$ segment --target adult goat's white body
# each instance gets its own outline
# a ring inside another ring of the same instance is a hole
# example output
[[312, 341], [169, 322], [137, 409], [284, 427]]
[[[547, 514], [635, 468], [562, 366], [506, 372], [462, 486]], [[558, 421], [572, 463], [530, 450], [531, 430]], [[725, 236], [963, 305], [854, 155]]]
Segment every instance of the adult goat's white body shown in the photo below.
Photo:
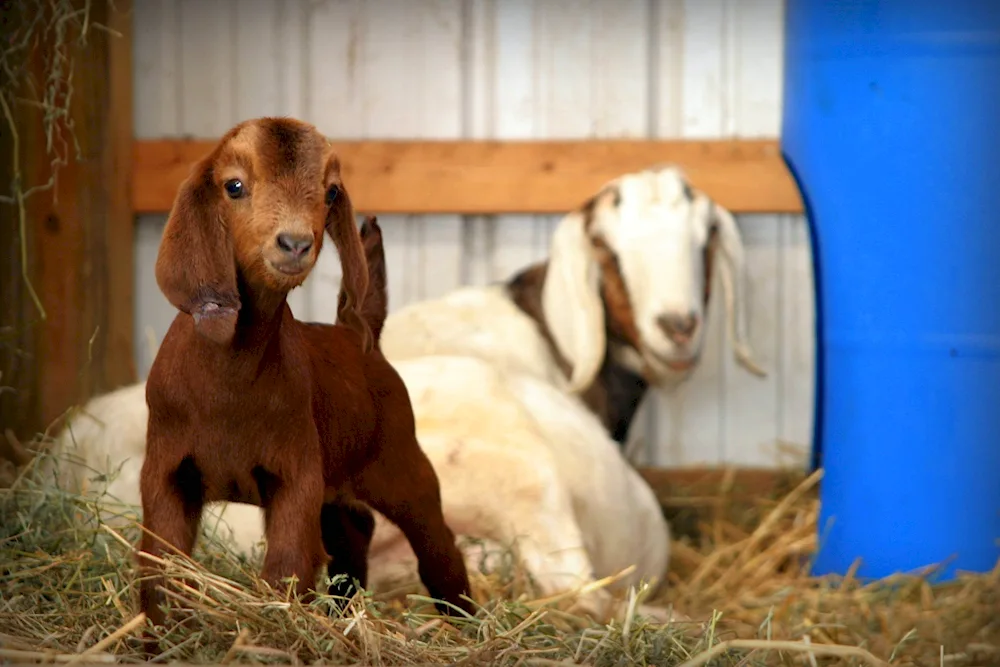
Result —
[[554, 360], [534, 321], [512, 301], [505, 285], [462, 287], [439, 298], [411, 304], [395, 312], [387, 318], [382, 334], [382, 350], [395, 363], [430, 355], [476, 356], [509, 373], [523, 373], [542, 380], [563, 391], [568, 388], [568, 381]]
[[[626, 175], [609, 184], [589, 202], [563, 219], [553, 237], [550, 259], [499, 285], [461, 288], [441, 298], [401, 308], [386, 320], [381, 346], [406, 383], [416, 414], [418, 439], [438, 473], [446, 521], [456, 534], [504, 545], [516, 540], [523, 563], [544, 593], [554, 593], [635, 567], [620, 585], [663, 577], [669, 558], [669, 529], [654, 495], [619, 449], [647, 384], [666, 385], [688, 378], [699, 358], [713, 266], [719, 265], [731, 340], [738, 359], [758, 374], [742, 331], [742, 244], [731, 215], [691, 188], [677, 170], [667, 168]], [[138, 503], [137, 473], [144, 455], [146, 407], [141, 383], [93, 400], [86, 409], [108, 425], [100, 432], [81, 414], [73, 420], [71, 429], [90, 467], [103, 473], [123, 465], [125, 475], [112, 483], [109, 493], [128, 503]], [[379, 517], [370, 553], [369, 588], [381, 590], [401, 580], [416, 581], [415, 560], [398, 530]], [[261, 513], [255, 506], [227, 505], [222, 514], [239, 549], [248, 550], [262, 535]], [[607, 594], [599, 591], [582, 601], [598, 614]], [[478, 550], [466, 550], [471, 567], [478, 567]], [[722, 249], [722, 263], [712, 263], [717, 247]], [[65, 451], [70, 434], [67, 429], [59, 443]]]
[[[520, 557], [546, 596], [574, 588], [634, 566], [635, 570], [619, 583], [626, 585], [663, 576], [669, 558], [669, 533], [655, 495], [607, 438], [598, 420], [577, 400], [530, 375], [504, 372], [475, 357], [429, 356], [395, 363], [409, 390], [418, 419], [418, 438], [440, 477], [446, 519], [459, 535], [474, 536], [502, 546], [516, 540]], [[399, 575], [413, 580], [416, 562], [397, 528], [384, 523], [377, 528], [371, 551], [371, 578], [375, 588], [386, 587]], [[478, 558], [475, 550], [469, 551], [470, 561]], [[591, 605], [601, 596], [591, 596]]]

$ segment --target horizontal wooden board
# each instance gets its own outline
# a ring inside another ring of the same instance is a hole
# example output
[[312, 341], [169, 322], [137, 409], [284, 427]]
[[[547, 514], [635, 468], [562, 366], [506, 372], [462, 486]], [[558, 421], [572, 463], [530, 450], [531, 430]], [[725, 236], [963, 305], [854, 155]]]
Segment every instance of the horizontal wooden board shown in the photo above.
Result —
[[[664, 163], [675, 163], [685, 170], [693, 184], [735, 213], [798, 213], [803, 210], [799, 192], [781, 157], [778, 140], [689, 141], [587, 140], [573, 141], [334, 141], [344, 167], [344, 178], [359, 213], [384, 214], [458, 214], [563, 213], [578, 206], [606, 182], [625, 173]], [[192, 164], [210, 151], [214, 142], [199, 140], [147, 140], [134, 143], [133, 203], [136, 213], [168, 212], [180, 183], [188, 174]]]

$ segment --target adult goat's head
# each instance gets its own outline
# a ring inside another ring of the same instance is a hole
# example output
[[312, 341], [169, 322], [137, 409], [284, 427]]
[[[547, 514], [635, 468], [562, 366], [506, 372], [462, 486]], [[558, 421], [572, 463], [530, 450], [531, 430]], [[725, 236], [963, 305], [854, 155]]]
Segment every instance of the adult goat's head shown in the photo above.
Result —
[[754, 363], [745, 333], [743, 244], [733, 215], [691, 186], [678, 168], [667, 166], [627, 174], [612, 181], [582, 207], [563, 218], [554, 233], [542, 299], [547, 323], [555, 342], [572, 367], [571, 390], [580, 391], [589, 386], [604, 361], [609, 334], [623, 343], [616, 352], [620, 360], [655, 384], [689, 375], [700, 356], [713, 271], [718, 268], [725, 294], [729, 336], [738, 361], [757, 376], [765, 373]]
[[272, 295], [280, 298], [304, 281], [317, 260], [325, 229], [334, 241], [344, 269], [341, 320], [360, 331], [367, 348], [371, 345], [370, 333], [356, 313], [367, 287], [368, 273], [361, 241], [354, 220], [354, 212], [341, 178], [339, 161], [327, 139], [312, 125], [289, 118], [262, 118], [246, 121], [232, 128], [209, 154], [196, 165], [179, 190], [160, 245], [155, 272], [159, 288], [175, 307], [194, 316], [199, 332], [214, 340], [225, 343], [232, 338], [242, 297]]

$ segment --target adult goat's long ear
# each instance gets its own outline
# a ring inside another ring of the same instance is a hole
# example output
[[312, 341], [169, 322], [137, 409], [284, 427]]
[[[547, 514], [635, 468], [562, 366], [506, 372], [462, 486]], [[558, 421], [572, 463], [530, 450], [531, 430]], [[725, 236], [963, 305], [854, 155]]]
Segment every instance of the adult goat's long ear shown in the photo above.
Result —
[[718, 264], [725, 298], [727, 325], [730, 340], [736, 360], [748, 371], [760, 377], [766, 377], [767, 373], [755, 362], [747, 334], [744, 253], [742, 239], [734, 217], [728, 210], [712, 202], [707, 202], [710, 209], [708, 213], [717, 230], [722, 259]]
[[[361, 314], [362, 305], [368, 288], [369, 278], [367, 262], [359, 231], [355, 221], [354, 210], [345, 188], [340, 186], [327, 214], [325, 228], [337, 249], [342, 268], [341, 286], [338, 296], [337, 321], [356, 331], [361, 338], [363, 352], [370, 352], [374, 345], [372, 331]], [[335, 155], [328, 159], [337, 160]]]
[[580, 210], [563, 217], [552, 236], [549, 261], [542, 293], [542, 301], [546, 322], [558, 348], [573, 367], [568, 390], [579, 393], [589, 386], [600, 369], [606, 350], [606, 337], [603, 305], [600, 295], [600, 269], [596, 259], [592, 242], [587, 233], [585, 216]]
[[155, 275], [158, 286], [169, 302], [181, 311], [193, 316], [197, 332], [218, 343], [227, 344], [232, 340], [240, 304], [232, 239], [220, 209], [221, 195], [214, 182], [211, 159], [207, 158], [195, 166], [190, 175], [181, 185], [166, 223], [155, 266]]

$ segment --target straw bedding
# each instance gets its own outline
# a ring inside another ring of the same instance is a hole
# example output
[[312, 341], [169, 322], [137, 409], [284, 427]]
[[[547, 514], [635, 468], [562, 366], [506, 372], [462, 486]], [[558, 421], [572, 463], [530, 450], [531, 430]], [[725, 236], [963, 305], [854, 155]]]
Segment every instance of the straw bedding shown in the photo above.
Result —
[[[867, 586], [852, 577], [819, 579], [807, 576], [809, 558], [816, 545], [818, 477], [789, 474], [786, 494], [749, 501], [727, 501], [727, 488], [709, 498], [693, 498], [682, 489], [671, 489], [677, 533], [666, 589], [653, 600], [642, 590], [629, 601], [671, 605], [683, 620], [660, 626], [634, 615], [623, 623], [597, 624], [572, 614], [570, 599], [539, 600], [511, 557], [493, 573], [472, 572], [475, 599], [482, 607], [475, 617], [448, 622], [437, 616], [427, 598], [417, 595], [357, 596], [342, 616], [330, 611], [330, 599], [322, 596], [309, 607], [267, 589], [254, 577], [256, 562], [240, 562], [214, 542], [209, 524], [193, 560], [171, 556], [165, 561], [171, 576], [183, 584], [171, 599], [187, 609], [161, 639], [162, 661], [248, 663], [532, 665], [568, 664], [611, 665], [909, 665], [1000, 666], [1000, 563], [992, 572], [934, 586], [927, 576], [902, 577]], [[144, 620], [135, 614], [132, 549], [139, 527], [116, 531], [95, 520], [95, 504], [38, 481], [29, 464], [0, 496], [0, 661], [141, 662], [135, 637]]]

